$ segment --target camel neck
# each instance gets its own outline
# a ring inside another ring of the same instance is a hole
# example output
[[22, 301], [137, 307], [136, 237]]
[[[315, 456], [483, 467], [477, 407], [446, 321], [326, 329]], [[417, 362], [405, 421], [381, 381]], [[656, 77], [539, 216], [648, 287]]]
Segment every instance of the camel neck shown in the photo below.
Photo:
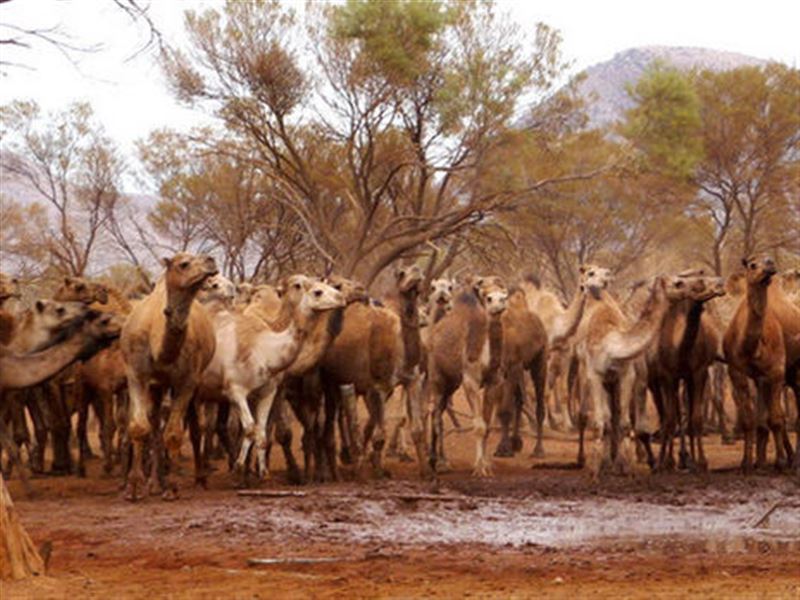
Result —
[[489, 363], [487, 380], [492, 381], [495, 375], [500, 368], [502, 363], [503, 353], [503, 327], [502, 314], [497, 314], [488, 316]]
[[189, 318], [195, 293], [182, 290], [171, 290], [167, 288], [167, 299], [164, 311], [165, 319], [165, 331], [157, 361], [163, 364], [169, 364], [177, 360], [187, 334]]
[[688, 355], [696, 344], [700, 328], [701, 320], [704, 309], [704, 303], [696, 301], [689, 300], [684, 307], [686, 318], [685, 328], [679, 345], [678, 352], [679, 360], [681, 364], [685, 363], [688, 359]]
[[332, 342], [341, 330], [344, 312], [344, 308], [337, 308], [311, 319], [306, 337], [299, 352], [288, 371], [292, 375], [296, 376], [304, 374], [315, 366], [320, 360]]
[[418, 292], [416, 288], [400, 294], [399, 298], [401, 325], [401, 334], [404, 347], [404, 364], [405, 370], [410, 370], [417, 366], [421, 359], [421, 341], [419, 325], [418, 296]]
[[284, 297], [281, 302], [280, 308], [277, 315], [268, 322], [270, 329], [274, 332], [282, 332], [287, 330], [294, 322], [302, 319], [301, 311], [299, 306], [295, 307], [288, 297]]
[[745, 336], [743, 346], [745, 353], [749, 355], [754, 353], [757, 345], [762, 336], [765, 318], [767, 310], [767, 293], [768, 285], [757, 283], [747, 285], [747, 317], [745, 331]]
[[10, 353], [6, 355], [1, 355], [3, 366], [3, 385], [6, 389], [11, 388], [21, 388], [34, 385], [55, 375], [68, 366], [83, 355], [90, 352], [92, 344], [87, 342], [83, 335], [79, 334], [73, 336], [66, 341], [43, 351], [20, 356]]

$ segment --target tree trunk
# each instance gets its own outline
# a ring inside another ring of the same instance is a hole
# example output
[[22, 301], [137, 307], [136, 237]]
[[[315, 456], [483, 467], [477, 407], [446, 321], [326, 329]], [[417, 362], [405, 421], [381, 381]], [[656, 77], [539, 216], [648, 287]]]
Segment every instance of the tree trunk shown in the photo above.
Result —
[[21, 579], [34, 575], [44, 574], [45, 569], [44, 562], [18, 518], [3, 478], [0, 473], [0, 539], [0, 580]]

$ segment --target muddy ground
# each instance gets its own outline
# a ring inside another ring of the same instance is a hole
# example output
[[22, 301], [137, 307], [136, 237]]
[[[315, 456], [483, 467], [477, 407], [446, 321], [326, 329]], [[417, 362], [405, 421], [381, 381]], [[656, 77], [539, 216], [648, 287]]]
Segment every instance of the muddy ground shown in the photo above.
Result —
[[[304, 496], [268, 497], [241, 496], [220, 462], [207, 491], [191, 487], [191, 460], [184, 461], [181, 498], [171, 503], [152, 497], [132, 506], [120, 497], [117, 479], [102, 478], [98, 460], [91, 463], [89, 478], [36, 478], [36, 497], [25, 498], [17, 480], [9, 483], [20, 514], [35, 542], [52, 544], [48, 575], [19, 583], [0, 583], [0, 598], [91, 598], [466, 597], [598, 597], [632, 598], [704, 596], [711, 597], [800, 598], [800, 479], [766, 473], [744, 478], [735, 471], [741, 447], [721, 446], [717, 435], [706, 437], [712, 472], [698, 475], [684, 473], [649, 475], [642, 469], [633, 477], [610, 476], [596, 484], [573, 466], [577, 445], [572, 436], [552, 435], [546, 440], [547, 457], [535, 460], [528, 457], [533, 445], [528, 437], [522, 454], [513, 459], [496, 459], [495, 477], [477, 480], [469, 475], [474, 443], [468, 433], [447, 436], [447, 449], [455, 470], [442, 477], [439, 487], [418, 479], [415, 466], [388, 459], [393, 478], [381, 481], [351, 481], [300, 488], [286, 487], [280, 453], [273, 452], [273, 478], [258, 489], [300, 491]], [[248, 566], [252, 559], [278, 559], [277, 564]], [[780, 505], [767, 521], [756, 527], [756, 522], [774, 505]]]

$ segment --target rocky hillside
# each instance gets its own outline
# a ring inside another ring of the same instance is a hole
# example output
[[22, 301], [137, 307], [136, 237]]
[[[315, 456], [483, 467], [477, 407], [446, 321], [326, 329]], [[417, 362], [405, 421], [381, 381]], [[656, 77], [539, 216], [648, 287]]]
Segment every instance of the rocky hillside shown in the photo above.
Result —
[[626, 84], [635, 83], [647, 67], [655, 60], [661, 60], [682, 69], [698, 68], [719, 71], [737, 68], [742, 66], [766, 64], [767, 61], [736, 53], [702, 48], [655, 46], [645, 46], [622, 51], [609, 60], [595, 65], [586, 70], [586, 79], [580, 84], [580, 90], [588, 101], [587, 109], [591, 126], [602, 126], [621, 118], [626, 110], [630, 108], [632, 104], [626, 92]]

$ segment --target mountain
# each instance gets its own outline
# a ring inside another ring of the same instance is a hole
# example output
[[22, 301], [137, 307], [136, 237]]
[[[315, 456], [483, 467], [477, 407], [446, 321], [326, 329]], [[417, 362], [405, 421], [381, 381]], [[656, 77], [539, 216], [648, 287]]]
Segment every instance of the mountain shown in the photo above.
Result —
[[697, 68], [718, 71], [729, 70], [744, 66], [754, 66], [765, 65], [768, 61], [736, 53], [703, 48], [656, 46], [646, 46], [629, 49], [618, 53], [610, 60], [594, 65], [585, 70], [586, 77], [579, 85], [579, 91], [586, 100], [590, 126], [597, 127], [610, 124], [624, 116], [625, 111], [632, 107], [632, 103], [626, 91], [626, 85], [635, 83], [650, 64], [657, 59], [681, 69]]

